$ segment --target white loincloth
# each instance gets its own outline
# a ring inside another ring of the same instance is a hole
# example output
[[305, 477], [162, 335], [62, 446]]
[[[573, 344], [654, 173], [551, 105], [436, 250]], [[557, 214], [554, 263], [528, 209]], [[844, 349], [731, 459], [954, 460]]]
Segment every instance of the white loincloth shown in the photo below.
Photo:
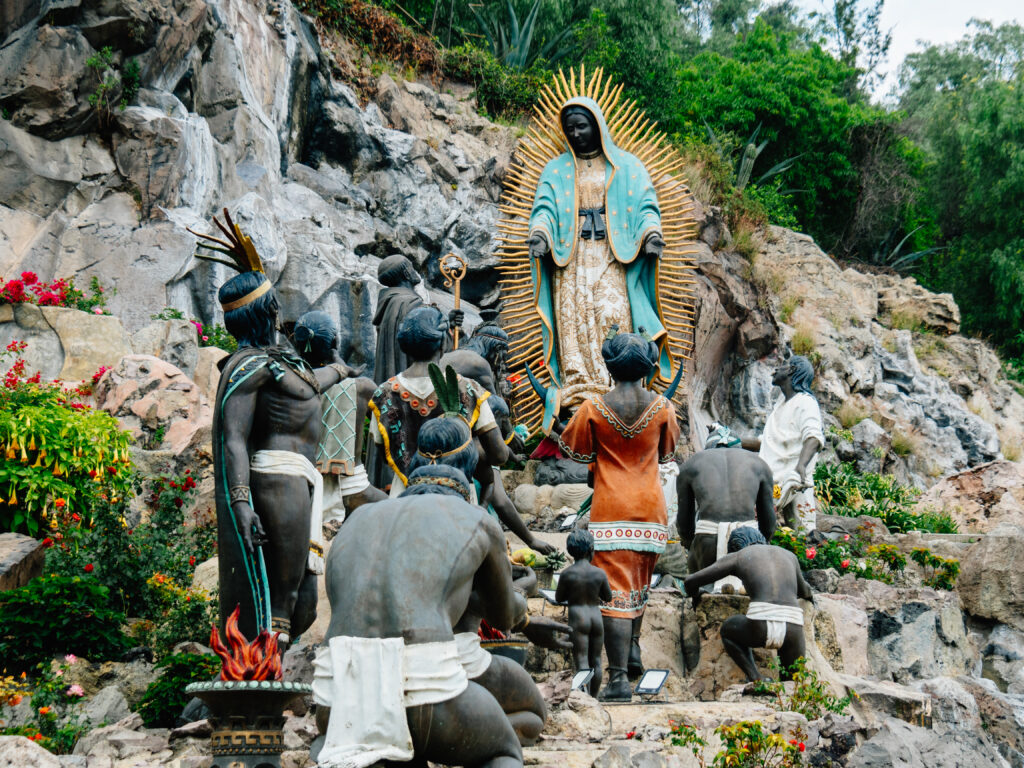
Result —
[[253, 455], [249, 466], [252, 472], [300, 477], [304, 478], [313, 490], [307, 568], [312, 574], [324, 574], [324, 546], [322, 528], [323, 494], [323, 478], [312, 462], [302, 455], [293, 452], [276, 450], [260, 450]]
[[459, 661], [459, 653], [455, 641], [405, 645], [403, 638], [364, 638], [340, 636], [331, 638], [327, 646], [317, 651], [314, 661], [313, 698], [318, 705], [331, 707], [325, 742], [318, 759], [319, 768], [366, 768], [382, 760], [410, 761], [414, 752], [405, 708], [449, 701], [462, 693], [468, 685], [467, 675]]
[[[716, 523], [717, 522], [697, 520], [695, 528], [695, 534], [717, 535], [716, 548], [716, 560], [720, 559], [727, 554], [728, 541], [731, 535], [736, 529], [746, 527], [758, 529], [757, 520], [752, 520]], [[728, 585], [733, 587], [735, 594], [746, 594], [740, 579], [730, 575], [716, 581], [713, 586], [713, 593], [721, 593], [724, 586]]]
[[459, 659], [469, 679], [473, 680], [483, 674], [489, 667], [493, 658], [492, 654], [482, 649], [480, 635], [474, 631], [455, 634], [455, 641], [458, 649]]
[[666, 504], [667, 515], [669, 520], [674, 520], [678, 510], [677, 487], [677, 480], [679, 473], [679, 465], [674, 461], [669, 461], [664, 463], [659, 463], [659, 478]]
[[765, 602], [751, 602], [747, 610], [746, 617], [749, 619], [765, 621], [767, 626], [767, 636], [765, 648], [772, 649], [781, 648], [784, 642], [786, 633], [786, 623], [804, 626], [804, 618], [803, 611], [800, 607], [792, 606], [783, 606]]
[[324, 475], [324, 496], [322, 522], [326, 524], [335, 520], [345, 521], [346, 513], [344, 503], [344, 497], [361, 492], [371, 485], [364, 465], [358, 464], [351, 474], [333, 474]]

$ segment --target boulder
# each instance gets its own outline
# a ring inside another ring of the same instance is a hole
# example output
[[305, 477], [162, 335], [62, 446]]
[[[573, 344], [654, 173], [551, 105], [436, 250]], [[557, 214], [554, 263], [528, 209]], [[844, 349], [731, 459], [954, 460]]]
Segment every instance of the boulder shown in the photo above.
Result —
[[116, 684], [111, 684], [103, 688], [93, 697], [80, 705], [81, 714], [84, 720], [94, 727], [119, 721], [131, 715], [127, 701]]
[[74, 384], [89, 379], [103, 366], [112, 367], [123, 357], [131, 354], [130, 342], [119, 320], [112, 316], [87, 313], [72, 309], [26, 304], [0, 306], [0, 344], [5, 346], [15, 339], [29, 343], [23, 356], [29, 372], [40, 371], [44, 379], [58, 379]]
[[54, 755], [35, 742], [23, 736], [5, 735], [0, 735], [0, 765], [21, 768], [61, 768], [61, 761]]
[[218, 365], [224, 358], [228, 357], [229, 353], [217, 347], [199, 347], [193, 379], [202, 394], [211, 405], [215, 405], [216, 393], [220, 378], [220, 369]]
[[1002, 756], [1015, 768], [1024, 767], [1024, 696], [1002, 694], [989, 680], [966, 677], [961, 677], [956, 680], [975, 700], [981, 727], [984, 731], [997, 745]]
[[1002, 524], [1024, 527], [1024, 464], [1002, 460], [998, 460], [979, 465], [949, 477], [943, 478], [919, 498], [916, 505], [917, 510], [941, 510], [950, 514], [958, 524], [961, 532], [986, 533]]
[[0, 538], [0, 592], [18, 588], [42, 573], [45, 550], [40, 542], [31, 537], [15, 533], [1, 533]]
[[905, 768], [932, 768], [936, 766], [956, 766], [960, 768], [1009, 768], [1009, 764], [999, 753], [993, 742], [982, 732], [961, 731], [940, 735], [931, 729], [914, 726], [894, 718], [883, 720], [877, 732], [849, 755], [845, 765], [849, 768], [891, 768], [896, 765]]
[[[666, 695], [675, 696], [682, 694], [685, 689], [686, 668], [684, 662], [681, 635], [684, 597], [676, 588], [658, 588], [651, 591], [641, 630], [640, 645], [643, 663], [646, 668], [665, 669], [671, 670], [663, 691]], [[667, 585], [672, 579], [665, 579]]]
[[563, 704], [549, 714], [544, 730], [545, 736], [558, 736], [575, 741], [597, 742], [608, 738], [612, 729], [612, 720], [608, 713], [596, 699], [587, 694], [577, 690], [572, 690]]
[[184, 452], [190, 445], [209, 442], [212, 423], [212, 412], [208, 404], [203, 401], [199, 389], [182, 371], [171, 364], [149, 355], [127, 355], [101, 379], [94, 392], [98, 407], [117, 417], [124, 428], [130, 430], [138, 441], [151, 448], [165, 447], [177, 455]]
[[972, 616], [998, 621], [1019, 630], [1024, 630], [1024, 577], [1018, 564], [1024, 560], [1024, 536], [988, 535], [969, 547], [960, 563], [961, 569], [956, 586], [965, 611]]
[[196, 328], [191, 321], [183, 319], [157, 321], [135, 332], [131, 338], [132, 347], [135, 354], [154, 356], [180, 369], [186, 376], [195, 378], [196, 369], [199, 359], [199, 347], [196, 336]]
[[939, 294], [933, 293], [919, 285], [913, 277], [902, 277], [884, 274], [879, 274], [874, 277], [878, 292], [878, 312], [883, 315], [888, 314], [901, 313], [911, 322], [915, 322], [920, 328], [948, 335], [958, 333], [960, 329], [961, 313], [952, 295], [948, 293]]
[[968, 636], [956, 593], [935, 590], [930, 588], [902, 589], [873, 580], [857, 579], [848, 574], [839, 581], [838, 594], [860, 596], [867, 608], [867, 661], [872, 674], [882, 679], [904, 683], [914, 679], [973, 673], [980, 661], [980, 653]]
[[859, 595], [841, 594], [816, 594], [814, 600], [815, 609], [814, 624], [818, 648], [835, 671], [857, 676], [872, 674], [868, 658], [868, 630], [869, 626], [865, 599]]
[[1012, 694], [1024, 694], [1024, 634], [1000, 623], [994, 627], [988, 637], [983, 653], [983, 676], [995, 682], [1001, 691]]

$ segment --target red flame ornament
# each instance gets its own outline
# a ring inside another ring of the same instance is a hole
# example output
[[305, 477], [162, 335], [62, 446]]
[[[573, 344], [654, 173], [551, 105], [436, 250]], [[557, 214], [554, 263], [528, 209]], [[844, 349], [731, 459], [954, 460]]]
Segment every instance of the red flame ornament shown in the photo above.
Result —
[[278, 648], [278, 633], [272, 634], [266, 630], [262, 630], [256, 639], [250, 643], [238, 628], [241, 606], [237, 606], [225, 623], [225, 634], [229, 645], [222, 643], [216, 625], [212, 628], [210, 642], [211, 648], [222, 658], [222, 668], [219, 680], [226, 681], [252, 680], [256, 681], [273, 680], [280, 680], [282, 676], [281, 657]]

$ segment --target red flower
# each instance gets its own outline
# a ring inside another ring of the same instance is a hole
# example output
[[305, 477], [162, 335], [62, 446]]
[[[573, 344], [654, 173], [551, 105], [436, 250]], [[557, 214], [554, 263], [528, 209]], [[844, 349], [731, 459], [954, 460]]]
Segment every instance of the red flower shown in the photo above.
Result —
[[107, 469], [108, 473], [112, 475], [116, 475], [117, 473], [117, 468], [112, 466], [108, 466]]
[[84, 566], [84, 571], [87, 573], [92, 573], [94, 569], [94, 565], [91, 563], [89, 563]]
[[45, 547], [51, 547], [54, 545], [54, 541], [51, 537], [47, 537], [42, 541], [42, 545]]
[[842, 560], [840, 566], [844, 569], [848, 568], [850, 565], [850, 560], [848, 559], [843, 559], [845, 560]]
[[21, 278], [25, 285], [32, 285], [38, 282], [38, 276], [34, 273], [30, 271], [26, 271], [21, 273]]
[[81, 518], [79, 514], [77, 513], [72, 513], [71, 518], [76, 522], [80, 522]]
[[805, 554], [808, 560], [813, 560], [816, 556], [817, 552], [816, 548], [812, 546], [805, 550]]
[[801, 753], [805, 751], [806, 747], [804, 743], [800, 742], [798, 745], [798, 748]]
[[190, 557], [189, 561], [189, 565], [191, 566], [195, 566], [196, 560], [195, 556], [194, 555]]
[[626, 738], [629, 739], [633, 739], [636, 734], [636, 730], [632, 730], [626, 733]]
[[90, 478], [96, 478], [98, 474], [96, 470], [90, 470], [88, 474]]

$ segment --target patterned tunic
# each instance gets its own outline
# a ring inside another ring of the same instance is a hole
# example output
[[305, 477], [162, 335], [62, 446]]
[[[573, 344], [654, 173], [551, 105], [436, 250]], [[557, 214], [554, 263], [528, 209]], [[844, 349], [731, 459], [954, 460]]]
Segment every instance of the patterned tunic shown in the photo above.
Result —
[[626, 424], [597, 396], [583, 403], [562, 433], [559, 443], [562, 452], [576, 461], [593, 465], [594, 485], [589, 528], [595, 539], [594, 564], [607, 572], [614, 599], [602, 608], [603, 615], [620, 618], [634, 618], [642, 614], [647, 601], [653, 568], [667, 543], [667, 509], [659, 474], [659, 464], [673, 461], [679, 430], [673, 406], [660, 394], [633, 424]]

